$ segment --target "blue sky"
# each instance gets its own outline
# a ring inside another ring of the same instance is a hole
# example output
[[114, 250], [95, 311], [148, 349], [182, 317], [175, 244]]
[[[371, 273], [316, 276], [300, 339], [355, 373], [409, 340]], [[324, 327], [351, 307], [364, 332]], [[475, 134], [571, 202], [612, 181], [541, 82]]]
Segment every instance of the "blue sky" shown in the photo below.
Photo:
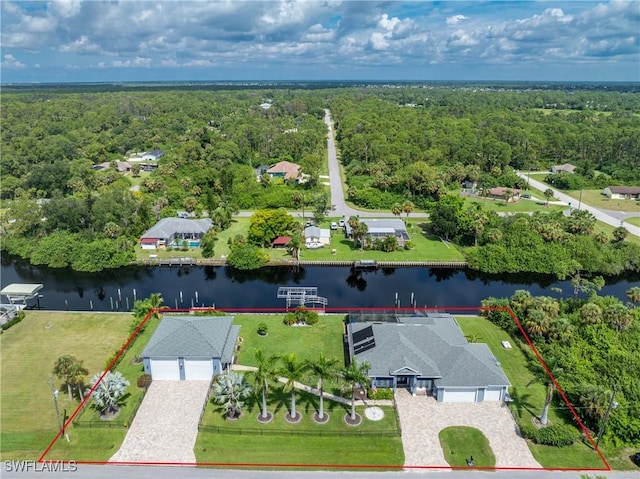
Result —
[[32, 82], [225, 80], [509, 80], [580, 81], [640, 81], [640, 1], [501, 1], [380, 2], [323, 0], [248, 1], [232, 0], [196, 1], [89, 1], [71, 0], [36, 2], [1, 0], [1, 83]]

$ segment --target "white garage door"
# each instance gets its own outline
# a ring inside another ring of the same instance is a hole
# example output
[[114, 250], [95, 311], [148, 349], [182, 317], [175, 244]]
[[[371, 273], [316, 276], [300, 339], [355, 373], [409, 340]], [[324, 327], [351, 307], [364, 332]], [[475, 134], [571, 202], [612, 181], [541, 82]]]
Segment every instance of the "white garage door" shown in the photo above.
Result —
[[211, 359], [207, 360], [184, 360], [185, 372], [185, 380], [205, 380], [210, 381], [213, 375], [213, 367], [212, 360]]
[[153, 359], [150, 361], [151, 365], [151, 375], [153, 380], [180, 380], [179, 368], [177, 359], [169, 360], [155, 360]]
[[501, 398], [501, 393], [502, 389], [486, 389], [484, 395], [484, 401], [499, 401]]
[[443, 402], [476, 402], [476, 389], [468, 390], [445, 390], [444, 393]]

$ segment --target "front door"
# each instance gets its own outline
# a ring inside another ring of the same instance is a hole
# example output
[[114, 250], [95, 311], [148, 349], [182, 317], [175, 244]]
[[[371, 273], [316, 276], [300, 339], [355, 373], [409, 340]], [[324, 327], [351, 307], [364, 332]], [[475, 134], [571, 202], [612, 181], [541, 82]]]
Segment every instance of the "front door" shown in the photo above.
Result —
[[409, 387], [410, 376], [397, 376], [397, 380], [396, 383], [397, 387]]

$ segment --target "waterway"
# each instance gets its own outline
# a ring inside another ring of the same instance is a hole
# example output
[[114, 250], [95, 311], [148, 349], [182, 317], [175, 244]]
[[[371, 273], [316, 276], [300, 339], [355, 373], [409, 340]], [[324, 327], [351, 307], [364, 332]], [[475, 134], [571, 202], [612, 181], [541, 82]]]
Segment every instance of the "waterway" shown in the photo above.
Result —
[[[127, 311], [132, 309], [133, 301], [157, 292], [163, 296], [166, 305], [179, 308], [198, 306], [225, 308], [284, 308], [285, 301], [276, 297], [278, 286], [306, 286], [318, 288], [318, 295], [328, 299], [328, 308], [379, 307], [396, 307], [396, 293], [400, 308], [411, 306], [411, 299], [418, 307], [476, 307], [486, 296], [509, 297], [518, 289], [526, 289], [535, 295], [547, 295], [555, 297], [568, 297], [573, 295], [573, 289], [569, 281], [557, 281], [545, 275], [485, 275], [466, 269], [441, 269], [418, 267], [381, 269], [355, 272], [350, 267], [307, 267], [296, 269], [281, 267], [262, 268], [258, 271], [244, 272], [225, 267], [186, 266], [182, 267], [130, 267], [100, 273], [86, 274], [65, 270], [36, 267], [22, 261], [4, 257], [0, 269], [0, 283], [2, 287], [12, 283], [41, 283], [45, 285], [38, 301], [40, 308], [49, 310], [112, 311]], [[640, 285], [640, 273], [609, 278], [600, 295], [612, 295], [626, 301], [625, 293], [630, 287]]]

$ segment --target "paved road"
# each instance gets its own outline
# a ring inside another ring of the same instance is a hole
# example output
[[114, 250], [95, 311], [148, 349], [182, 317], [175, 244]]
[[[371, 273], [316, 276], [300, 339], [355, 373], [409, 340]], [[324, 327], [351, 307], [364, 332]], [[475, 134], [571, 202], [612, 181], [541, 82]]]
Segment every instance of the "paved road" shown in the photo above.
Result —
[[369, 479], [373, 477], [377, 479], [484, 479], [580, 479], [602, 477], [609, 479], [637, 479], [639, 472], [571, 471], [522, 471], [518, 470], [493, 472], [462, 470], [453, 471], [445, 470], [424, 470], [416, 469], [394, 472], [383, 472], [368, 470], [352, 472], [308, 471], [268, 471], [209, 469], [191, 467], [123, 466], [78, 465], [76, 472], [54, 472], [48, 473], [31, 471], [27, 472], [9, 472], [4, 463], [0, 472], [2, 478], [7, 477], [25, 479], [52, 478], [59, 479], [67, 478], [82, 479], [111, 479], [115, 477], [119, 479], [173, 479], [177, 477], [185, 479], [350, 479]]
[[[549, 188], [554, 191], [554, 196], [561, 201], [574, 205], [578, 204], [575, 199], [541, 182], [528, 177], [528, 174], [524, 173], [517, 173], [521, 178], [528, 181], [531, 186], [541, 191], [544, 191]], [[595, 216], [597, 220], [601, 221], [614, 227], [621, 226], [621, 220], [607, 212], [600, 210], [582, 202], [579, 208], [588, 211]], [[640, 236], [640, 227], [635, 226], [627, 223], [622, 223], [623, 226], [632, 234], [636, 236]]]

